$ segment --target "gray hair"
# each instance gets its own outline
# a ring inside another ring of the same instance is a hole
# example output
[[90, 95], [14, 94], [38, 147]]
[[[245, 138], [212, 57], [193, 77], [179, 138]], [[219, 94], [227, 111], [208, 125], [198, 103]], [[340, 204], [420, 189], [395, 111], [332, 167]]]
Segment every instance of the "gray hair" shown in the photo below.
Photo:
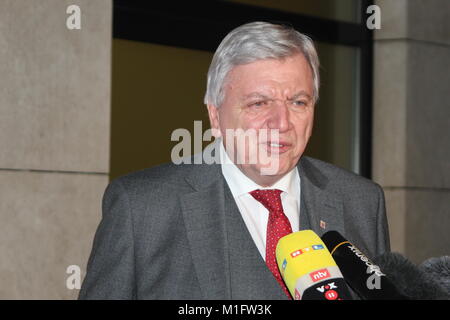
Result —
[[265, 59], [280, 59], [288, 57], [298, 53], [303, 54], [311, 68], [313, 76], [313, 95], [314, 101], [318, 101], [320, 80], [319, 71], [319, 59], [313, 41], [307, 36], [288, 26], [273, 24], [265, 22], [251, 22], [243, 25], [231, 31], [221, 42], [215, 53], [208, 71], [207, 80], [207, 88], [203, 103], [213, 105], [218, 107], [222, 104], [224, 97], [224, 86], [226, 77], [233, 67]]

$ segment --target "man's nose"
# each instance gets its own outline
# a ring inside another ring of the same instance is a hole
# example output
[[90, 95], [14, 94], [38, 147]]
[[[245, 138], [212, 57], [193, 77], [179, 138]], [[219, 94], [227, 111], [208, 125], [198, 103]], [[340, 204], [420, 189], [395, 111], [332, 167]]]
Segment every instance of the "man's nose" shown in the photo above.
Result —
[[268, 121], [268, 128], [271, 129], [277, 129], [281, 132], [287, 131], [288, 130], [290, 125], [289, 118], [290, 117], [289, 110], [286, 103], [283, 101], [276, 101], [272, 108], [271, 107], [271, 112], [267, 121]]

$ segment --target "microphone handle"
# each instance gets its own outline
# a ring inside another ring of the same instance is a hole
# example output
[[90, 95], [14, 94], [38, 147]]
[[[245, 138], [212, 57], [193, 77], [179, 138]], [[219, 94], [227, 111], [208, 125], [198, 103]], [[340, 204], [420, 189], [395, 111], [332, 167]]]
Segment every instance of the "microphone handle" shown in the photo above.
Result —
[[[340, 268], [341, 272], [349, 285], [363, 300], [407, 300], [408, 298], [399, 292], [395, 285], [383, 274], [379, 270], [374, 270], [372, 266], [374, 266], [370, 261], [364, 262], [353, 252], [348, 248], [343, 248], [335, 250], [332, 256]], [[366, 277], [360, 275], [367, 275]], [[349, 243], [347, 246], [351, 246]]]
[[325, 244], [330, 252], [333, 258], [339, 267], [344, 278], [350, 287], [364, 300], [408, 300], [409, 298], [399, 291], [396, 287], [386, 275], [382, 273], [378, 266], [374, 264], [359, 250], [336, 231], [329, 231], [322, 236], [322, 240]]

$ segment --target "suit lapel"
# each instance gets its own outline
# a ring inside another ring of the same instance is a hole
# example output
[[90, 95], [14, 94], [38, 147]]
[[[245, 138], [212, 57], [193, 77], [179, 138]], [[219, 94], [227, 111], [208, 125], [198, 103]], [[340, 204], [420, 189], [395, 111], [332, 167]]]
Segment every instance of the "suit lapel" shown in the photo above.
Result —
[[329, 181], [311, 162], [308, 158], [302, 157], [298, 167], [301, 180], [301, 203], [305, 205], [300, 209], [307, 211], [302, 213], [307, 215], [309, 222], [309, 227], [321, 237], [326, 231], [335, 230], [344, 235], [343, 205], [342, 200], [335, 194], [328, 191], [327, 188]]
[[181, 206], [193, 260], [198, 280], [203, 294], [206, 299], [230, 299], [231, 295], [230, 286], [230, 277], [225, 227], [224, 202], [224, 190], [223, 181], [220, 170], [220, 165], [196, 165], [192, 167], [192, 174], [187, 178], [188, 182], [195, 190], [191, 193], [186, 194], [181, 197]]
[[[286, 297], [260, 255], [252, 239], [221, 173], [220, 164], [215, 165], [195, 165], [186, 179], [194, 191], [181, 196], [181, 206], [194, 264], [199, 283], [205, 298], [212, 299], [285, 299]], [[308, 158], [303, 157], [298, 165], [299, 172], [301, 179], [301, 205], [302, 215], [307, 215], [309, 222], [309, 227], [320, 236], [330, 230], [335, 230], [344, 235], [343, 206], [342, 200], [335, 194], [327, 190], [328, 179], [314, 166]]]

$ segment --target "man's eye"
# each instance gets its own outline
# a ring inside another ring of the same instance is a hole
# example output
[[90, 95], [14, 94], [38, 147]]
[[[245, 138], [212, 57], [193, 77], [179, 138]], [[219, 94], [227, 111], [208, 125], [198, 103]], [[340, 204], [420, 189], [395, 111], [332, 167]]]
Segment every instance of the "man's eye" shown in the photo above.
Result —
[[252, 107], [258, 107], [256, 108], [265, 106], [269, 103], [266, 101], [256, 101], [258, 102], [254, 102], [249, 105]]
[[302, 100], [297, 100], [292, 103], [296, 106], [306, 106], [307, 104], [307, 102]]

